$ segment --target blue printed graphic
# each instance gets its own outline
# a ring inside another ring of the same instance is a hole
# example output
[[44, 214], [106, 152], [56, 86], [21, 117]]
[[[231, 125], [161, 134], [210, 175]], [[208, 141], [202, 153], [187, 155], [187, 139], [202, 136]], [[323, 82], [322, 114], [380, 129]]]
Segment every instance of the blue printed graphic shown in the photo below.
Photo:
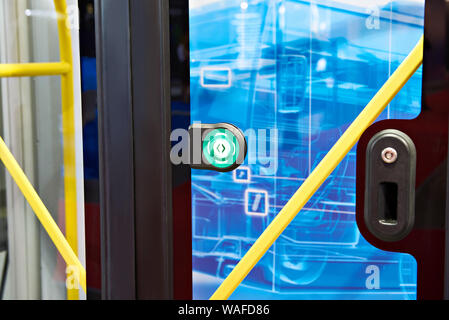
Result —
[[234, 175], [235, 173], [235, 182], [240, 182], [244, 183], [246, 182], [250, 182], [250, 169], [247, 167], [240, 167], [236, 169]]
[[247, 215], [262, 216], [267, 216], [269, 207], [268, 202], [268, 192], [264, 190], [247, 189], [245, 192], [245, 211]]
[[[230, 272], [337, 140], [416, 44], [423, 33], [424, 15], [424, 1], [408, 0], [309, 0], [190, 0], [191, 122], [213, 123], [228, 122], [237, 126], [245, 133], [249, 145], [247, 158], [242, 166], [233, 172], [226, 173], [198, 170], [192, 172], [193, 255], [193, 294], [195, 299], [207, 299]], [[331, 175], [232, 295], [231, 299], [416, 299], [417, 264], [411, 255], [381, 251], [367, 243], [359, 233], [355, 220], [355, 147]], [[420, 114], [422, 71], [420, 68], [378, 119], [411, 119]]]

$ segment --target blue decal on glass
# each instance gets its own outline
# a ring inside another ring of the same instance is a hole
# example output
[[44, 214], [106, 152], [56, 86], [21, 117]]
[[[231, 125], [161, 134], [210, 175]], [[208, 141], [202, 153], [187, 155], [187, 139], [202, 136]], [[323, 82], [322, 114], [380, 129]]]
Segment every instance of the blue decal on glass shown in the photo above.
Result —
[[[423, 33], [424, 16], [424, 1], [408, 0], [395, 1], [381, 0], [313, 0], [309, 1], [265, 0], [190, 0], [191, 122], [213, 123], [228, 122], [237, 126], [245, 133], [248, 143], [248, 155], [244, 164], [234, 172], [222, 173], [200, 170], [192, 170], [193, 258], [193, 296], [197, 299], [208, 299], [345, 130], [413, 48]], [[413, 257], [406, 254], [381, 251], [366, 242], [360, 235], [355, 220], [355, 148], [350, 152], [242, 283], [230, 298], [237, 299], [416, 299], [417, 264]], [[378, 119], [412, 119], [421, 111], [422, 70], [420, 68]]]

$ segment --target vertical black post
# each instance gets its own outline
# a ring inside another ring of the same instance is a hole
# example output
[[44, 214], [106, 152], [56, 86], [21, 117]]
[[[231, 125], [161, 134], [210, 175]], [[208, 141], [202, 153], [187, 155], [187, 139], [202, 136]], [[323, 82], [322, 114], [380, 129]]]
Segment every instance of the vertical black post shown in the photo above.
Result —
[[170, 71], [169, 26], [169, 2], [165, 0], [98, 0], [96, 4], [97, 52], [99, 71], [100, 173], [100, 194], [102, 222], [102, 247], [103, 299], [169, 299], [173, 297], [172, 235], [172, 194], [171, 163], [169, 158], [170, 142]]
[[134, 160], [132, 84], [129, 0], [98, 0], [96, 4], [96, 29], [98, 80], [99, 147], [101, 227], [102, 283], [102, 299], [136, 299], [135, 249]]
[[[423, 66], [423, 101], [422, 105], [423, 109], [431, 109], [448, 114], [448, 102], [443, 98], [434, 98], [447, 96], [449, 92], [449, 82], [446, 77], [449, 72], [449, 3], [444, 0], [427, 0], [425, 7], [425, 25], [424, 29], [425, 37], [425, 42]], [[449, 199], [449, 158], [446, 158], [446, 165], [447, 169], [446, 176], [446, 209], [443, 226], [445, 233], [444, 263], [444, 281], [443, 285], [444, 291], [444, 299], [449, 301]], [[433, 100], [428, 98], [433, 96]]]
[[[445, 228], [445, 255], [444, 264], [445, 268], [444, 275], [444, 299], [449, 301], [449, 204], [449, 147], [448, 149], [448, 157], [446, 161], [448, 166], [447, 170], [446, 185], [446, 205]], [[446, 44], [444, 53], [445, 57], [445, 69], [446, 75], [449, 70], [449, 50], [447, 45], [449, 42], [449, 2], [446, 1], [445, 4], [446, 9], [445, 12], [445, 34]], [[448, 114], [448, 124], [449, 122], [449, 112]]]
[[173, 297], [172, 236], [172, 196], [170, 150], [170, 124], [171, 120], [170, 105], [170, 75], [169, 0], [130, 0], [131, 18], [132, 68], [134, 118], [135, 174], [135, 208], [136, 230], [136, 259], [137, 295], [138, 299], [169, 299]]

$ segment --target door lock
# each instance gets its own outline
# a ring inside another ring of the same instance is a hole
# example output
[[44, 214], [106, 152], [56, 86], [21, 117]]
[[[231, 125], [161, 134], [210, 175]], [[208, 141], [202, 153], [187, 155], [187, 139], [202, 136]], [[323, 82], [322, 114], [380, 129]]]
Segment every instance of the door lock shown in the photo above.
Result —
[[364, 219], [367, 227], [371, 233], [379, 239], [385, 241], [398, 241], [406, 237], [413, 227], [415, 212], [415, 185], [416, 163], [416, 149], [412, 140], [404, 133], [398, 130], [389, 129], [380, 132], [373, 137], [368, 144], [366, 156], [366, 178]]

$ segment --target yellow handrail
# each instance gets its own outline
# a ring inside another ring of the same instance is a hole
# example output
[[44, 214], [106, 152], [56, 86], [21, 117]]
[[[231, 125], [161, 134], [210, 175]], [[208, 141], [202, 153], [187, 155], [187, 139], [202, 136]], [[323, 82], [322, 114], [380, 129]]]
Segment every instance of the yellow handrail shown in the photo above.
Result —
[[[68, 266], [74, 267], [81, 287], [86, 293], [86, 270], [77, 257], [78, 246], [77, 239], [77, 221], [76, 182], [75, 136], [74, 113], [73, 60], [72, 54], [71, 36], [67, 20], [67, 6], [65, 0], [53, 0], [57, 14], [60, 54], [61, 62], [46, 63], [0, 64], [0, 77], [24, 77], [61, 75], [62, 118], [63, 130], [64, 176], [65, 211], [66, 221], [66, 239], [21, 168], [2, 139], [0, 137], [0, 158], [23, 194]], [[79, 299], [78, 290], [67, 288], [68, 299]]]
[[54, 63], [44, 63], [10, 64], [0, 64], [0, 77], [15, 77], [38, 76], [48, 76], [66, 74], [70, 71], [71, 67], [70, 63], [62, 62], [56, 62]]
[[212, 300], [219, 300], [228, 299], [238, 286], [267, 251], [317, 190], [343, 159], [346, 155], [355, 145], [365, 130], [370, 126], [406, 83], [419, 67], [422, 63], [423, 57], [423, 49], [424, 37], [422, 37], [414, 49], [372, 99], [314, 170], [262, 234], [211, 297]]
[[76, 267], [79, 272], [79, 282], [85, 292], [86, 289], [86, 271], [82, 265], [61, 231], [30, 182], [1, 137], [0, 138], [0, 158], [16, 183], [45, 229], [58, 250], [68, 265]]
[[[67, 8], [65, 0], [54, 0], [54, 3], [58, 18], [58, 31], [60, 46], [60, 60], [71, 65], [69, 72], [62, 75], [61, 82], [63, 143], [64, 182], [65, 216], [66, 237], [68, 242], [76, 255], [78, 255], [77, 222], [76, 173], [75, 135], [74, 100], [73, 62], [72, 50], [71, 35], [67, 19]], [[69, 300], [79, 300], [79, 291], [68, 288], [67, 293]]]

